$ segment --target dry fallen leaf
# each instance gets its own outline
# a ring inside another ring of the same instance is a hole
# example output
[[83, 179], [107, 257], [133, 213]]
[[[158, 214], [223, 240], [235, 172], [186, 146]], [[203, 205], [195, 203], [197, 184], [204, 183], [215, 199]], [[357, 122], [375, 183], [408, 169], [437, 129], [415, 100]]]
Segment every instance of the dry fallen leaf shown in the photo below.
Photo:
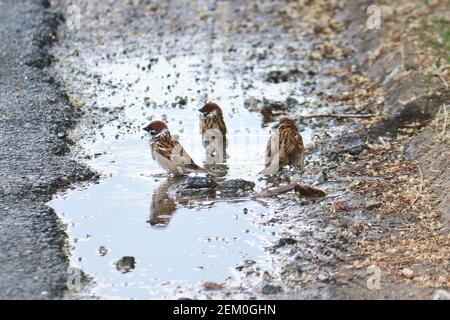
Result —
[[204, 289], [209, 290], [219, 290], [223, 288], [223, 284], [215, 283], [217, 282], [208, 281], [206, 282], [204, 282], [203, 285]]
[[344, 202], [340, 201], [337, 201], [332, 203], [332, 211], [335, 212], [339, 211], [343, 211], [347, 210], [347, 206]]

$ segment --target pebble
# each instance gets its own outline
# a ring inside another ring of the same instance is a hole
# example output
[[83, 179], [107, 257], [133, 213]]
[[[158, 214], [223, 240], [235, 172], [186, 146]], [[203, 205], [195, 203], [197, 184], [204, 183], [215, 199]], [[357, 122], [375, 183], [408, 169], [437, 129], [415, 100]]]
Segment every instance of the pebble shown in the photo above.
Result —
[[282, 292], [282, 288], [280, 286], [276, 286], [269, 284], [267, 284], [262, 287], [261, 292], [264, 295], [268, 295], [277, 294]]
[[402, 268], [402, 272], [403, 276], [404, 276], [409, 279], [412, 279], [414, 275], [414, 271], [408, 268], [404, 268], [403, 270]]

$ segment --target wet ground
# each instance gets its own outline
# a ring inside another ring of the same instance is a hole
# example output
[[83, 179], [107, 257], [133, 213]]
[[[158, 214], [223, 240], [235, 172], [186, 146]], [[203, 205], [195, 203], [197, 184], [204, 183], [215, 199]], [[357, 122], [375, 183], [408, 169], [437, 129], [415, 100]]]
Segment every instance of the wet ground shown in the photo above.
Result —
[[[390, 277], [383, 278], [384, 290], [372, 291], [367, 284], [372, 271], [364, 269], [371, 257], [354, 250], [364, 240], [385, 239], [408, 223], [408, 217], [382, 216], [375, 210], [384, 204], [358, 192], [356, 186], [382, 181], [383, 177], [358, 174], [359, 165], [369, 148], [386, 148], [390, 140], [377, 140], [375, 147], [368, 147], [365, 130], [375, 123], [371, 118], [382, 110], [384, 102], [376, 86], [371, 84], [351, 62], [341, 63], [352, 53], [353, 47], [341, 47], [331, 34], [342, 30], [342, 24], [335, 20], [308, 22], [308, 14], [291, 1], [248, 3], [244, 1], [175, 1], [155, 3], [117, 0], [106, 3], [59, 1], [59, 7], [69, 16], [54, 53], [53, 73], [65, 86], [71, 106], [83, 116], [67, 140], [72, 143], [72, 157], [101, 173], [101, 180], [61, 192], [49, 203], [67, 225], [72, 265], [83, 270], [90, 279], [86, 289], [72, 293], [75, 297], [94, 298], [349, 298], [428, 296], [424, 290], [396, 284], [394, 291]], [[205, 156], [199, 132], [197, 108], [211, 100], [222, 106], [229, 131], [229, 158], [221, 167], [227, 178], [241, 178], [255, 183], [255, 191], [289, 182], [307, 183], [326, 191], [326, 197], [307, 198], [291, 193], [256, 200], [252, 195], [206, 197], [186, 199], [176, 198], [171, 190], [184, 181], [169, 178], [151, 158], [143, 126], [152, 120], [163, 119], [197, 163], [204, 164]], [[307, 148], [306, 167], [303, 172], [287, 171], [268, 181], [257, 175], [263, 166], [263, 151], [281, 113], [296, 119]], [[362, 118], [308, 117], [331, 112], [335, 113], [364, 114]], [[275, 115], [272, 122], [264, 123], [260, 110], [263, 105], [269, 106]], [[333, 13], [334, 5], [312, 6], [312, 10]]]
[[[208, 281], [243, 285], [245, 275], [235, 270], [243, 263], [249, 263], [269, 273], [274, 273], [267, 247], [272, 246], [272, 238], [278, 234], [279, 228], [262, 224], [261, 217], [274, 216], [274, 209], [249, 199], [238, 200], [220, 195], [198, 199], [189, 199], [179, 203], [170, 192], [170, 188], [181, 184], [184, 179], [169, 178], [151, 157], [148, 145], [148, 137], [142, 129], [150, 119], [164, 119], [197, 163], [206, 161], [199, 133], [198, 114], [204, 92], [223, 106], [227, 124], [230, 129], [226, 163], [220, 165], [227, 178], [239, 178], [257, 182], [258, 189], [265, 185], [258, 173], [263, 167], [264, 152], [270, 131], [269, 127], [261, 128], [260, 114], [244, 109], [244, 97], [238, 79], [229, 78], [229, 74], [216, 74], [217, 81], [209, 88], [199, 91], [196, 79], [202, 78], [202, 56], [193, 56], [168, 60], [164, 57], [152, 57], [155, 61], [150, 70], [142, 66], [148, 66], [150, 58], [125, 59], [100, 63], [88, 67], [106, 86], [97, 85], [93, 90], [99, 90], [94, 103], [105, 112], [125, 106], [119, 120], [109, 122], [81, 141], [79, 146], [88, 165], [106, 176], [99, 183], [64, 193], [49, 203], [61, 216], [68, 225], [73, 248], [72, 263], [94, 278], [96, 283], [91, 294], [105, 298], [150, 298], [203, 297], [196, 292]], [[264, 84], [252, 90], [257, 94], [274, 92], [272, 98], [282, 98], [282, 91], [275, 85]], [[125, 272], [117, 267], [117, 262], [124, 256], [134, 257], [133, 268]], [[309, 134], [304, 132], [305, 143], [309, 143]], [[85, 128], [79, 126], [80, 136]], [[180, 96], [185, 103], [177, 102]]]
[[[104, 2], [72, 1], [8, 0], [0, 2], [0, 100], [0, 265], [0, 297], [33, 299], [82, 298], [339, 298], [448, 298], [449, 268], [448, 201], [448, 116], [448, 69], [438, 61], [445, 58], [446, 3], [430, 4], [419, 1], [405, 1], [383, 6], [383, 29], [366, 30], [366, 9], [370, 1], [339, 3], [332, 2], [261, 1], [256, 4], [243, 1], [114, 1]], [[210, 99], [222, 104], [230, 131], [229, 160], [221, 168], [229, 178], [243, 178], [256, 183], [254, 190], [297, 181], [325, 190], [325, 197], [307, 198], [294, 192], [256, 199], [251, 192], [187, 199], [177, 197], [173, 189], [189, 180], [170, 179], [152, 161], [142, 126], [152, 119], [163, 118], [199, 165], [205, 160], [199, 137], [197, 108]], [[286, 171], [266, 181], [258, 179], [266, 140], [282, 112], [295, 118], [308, 147], [304, 172]], [[259, 113], [262, 106], [268, 106], [276, 116], [271, 120]], [[84, 270], [83, 279], [70, 265]]]

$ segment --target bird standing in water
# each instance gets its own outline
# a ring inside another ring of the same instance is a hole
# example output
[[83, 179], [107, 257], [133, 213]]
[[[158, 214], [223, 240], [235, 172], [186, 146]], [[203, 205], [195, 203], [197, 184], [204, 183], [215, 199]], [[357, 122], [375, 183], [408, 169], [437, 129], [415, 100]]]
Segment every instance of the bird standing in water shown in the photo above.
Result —
[[200, 117], [200, 131], [202, 135], [202, 142], [207, 151], [207, 158], [214, 158], [215, 162], [223, 162], [226, 157], [227, 139], [226, 141], [227, 128], [223, 117], [223, 113], [220, 107], [215, 103], [208, 102], [199, 110], [201, 114]]
[[283, 166], [288, 165], [294, 166], [299, 168], [303, 168], [304, 162], [304, 154], [305, 150], [302, 138], [298, 129], [294, 121], [287, 117], [281, 117], [278, 128], [271, 136], [267, 144], [266, 153], [265, 169], [260, 173], [266, 175], [270, 175], [279, 171]]
[[159, 165], [169, 173], [177, 176], [182, 175], [186, 175], [193, 172], [207, 173], [214, 176], [213, 174], [194, 163], [192, 159], [177, 140], [172, 137], [166, 124], [161, 121], [153, 121], [143, 129], [151, 135], [149, 144], [150, 144], [153, 159], [156, 160]]

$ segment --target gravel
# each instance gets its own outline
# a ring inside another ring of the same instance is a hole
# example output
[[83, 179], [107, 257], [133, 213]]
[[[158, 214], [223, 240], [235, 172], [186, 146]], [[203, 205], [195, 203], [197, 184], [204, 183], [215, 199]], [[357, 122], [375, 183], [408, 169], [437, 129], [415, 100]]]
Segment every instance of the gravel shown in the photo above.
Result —
[[95, 175], [91, 171], [66, 157], [69, 150], [65, 132], [75, 124], [76, 114], [69, 105], [67, 96], [52, 77], [47, 74], [45, 68], [51, 64], [52, 58], [46, 49], [56, 40], [56, 31], [62, 17], [49, 6], [47, 1], [14, 1], [8, 0], [0, 2], [0, 102], [0, 178], [0, 266], [0, 299], [52, 299], [61, 297], [66, 287], [68, 260], [65, 253], [66, 235], [60, 222], [54, 211], [44, 204], [55, 191], [76, 181], [89, 179]]

